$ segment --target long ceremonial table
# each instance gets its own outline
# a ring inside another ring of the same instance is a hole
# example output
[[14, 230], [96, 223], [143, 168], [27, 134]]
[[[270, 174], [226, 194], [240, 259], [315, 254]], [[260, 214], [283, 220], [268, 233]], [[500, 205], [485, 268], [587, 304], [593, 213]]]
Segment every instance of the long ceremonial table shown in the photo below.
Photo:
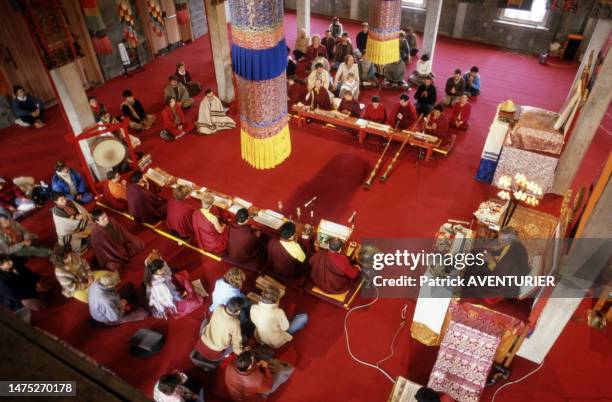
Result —
[[[311, 110], [305, 106], [295, 105], [292, 106], [292, 110], [297, 113], [297, 125], [301, 128], [306, 119], [310, 119], [329, 123], [334, 125], [358, 131], [358, 138], [360, 145], [364, 142], [366, 135], [371, 134], [403, 143], [408, 135], [407, 144], [412, 146], [421, 148], [426, 151], [425, 160], [428, 161], [433, 153], [434, 149], [440, 146], [442, 141], [439, 138], [437, 142], [429, 142], [415, 137], [406, 132], [399, 130], [385, 130], [372, 126], [369, 121], [349, 116], [342, 116], [339, 112]], [[366, 122], [366, 124], [359, 124], [358, 121]]]

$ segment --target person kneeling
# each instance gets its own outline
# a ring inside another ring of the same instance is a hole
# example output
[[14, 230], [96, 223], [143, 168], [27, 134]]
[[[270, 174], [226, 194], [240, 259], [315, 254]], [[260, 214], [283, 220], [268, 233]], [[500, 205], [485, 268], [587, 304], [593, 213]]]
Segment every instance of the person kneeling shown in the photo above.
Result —
[[89, 288], [89, 292], [88, 296], [89, 302], [89, 309], [92, 319], [108, 326], [118, 325], [127, 322], [140, 321], [150, 316], [144, 309], [138, 308], [121, 297], [116, 288], [120, 281], [119, 275], [115, 272], [109, 272], [94, 281]]
[[329, 250], [322, 249], [312, 256], [309, 261], [311, 268], [311, 278], [315, 286], [327, 293], [334, 294], [342, 293], [351, 289], [360, 274], [359, 268], [351, 265], [349, 259], [341, 252], [343, 244], [340, 239], [334, 237], [329, 240]]
[[160, 135], [164, 140], [171, 141], [180, 138], [186, 134], [190, 133], [194, 129], [194, 125], [185, 121], [185, 117], [182, 109], [173, 96], [166, 99], [166, 106], [162, 111], [161, 115], [164, 128]]

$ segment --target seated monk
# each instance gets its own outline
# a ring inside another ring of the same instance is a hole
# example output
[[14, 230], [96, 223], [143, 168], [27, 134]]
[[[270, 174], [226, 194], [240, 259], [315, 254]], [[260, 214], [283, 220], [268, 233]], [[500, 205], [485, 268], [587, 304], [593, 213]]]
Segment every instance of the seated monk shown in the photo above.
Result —
[[193, 233], [193, 216], [196, 208], [187, 201], [187, 198], [190, 194], [192, 190], [189, 186], [179, 185], [173, 191], [173, 197], [168, 200], [166, 223], [169, 229], [173, 232], [184, 238], [189, 238]]
[[298, 277], [304, 274], [307, 268], [306, 262], [306, 256], [301, 246], [296, 241], [296, 227], [294, 223], [290, 222], [285, 222], [280, 229], [280, 238], [271, 240], [268, 244], [267, 249], [268, 254], [267, 259], [267, 270], [272, 274], [283, 279], [289, 279]]
[[332, 95], [327, 88], [323, 88], [322, 80], [316, 78], [314, 88], [307, 94], [306, 99], [306, 104], [312, 109], [332, 110], [332, 105], [331, 101]]
[[196, 125], [199, 133], [208, 135], [213, 134], [220, 130], [226, 130], [235, 128], [236, 124], [233, 119], [227, 116], [224, 108], [219, 98], [214, 95], [212, 89], [208, 88], [205, 92], [205, 96], [200, 105], [199, 110], [198, 119]]
[[114, 209], [115, 208], [122, 210], [127, 210], [127, 184], [125, 180], [121, 178], [119, 172], [113, 169], [107, 173], [107, 180], [104, 185], [104, 196]]
[[105, 212], [99, 209], [95, 209], [92, 213], [92, 217], [95, 223], [91, 235], [91, 243], [96, 259], [101, 267], [110, 270], [117, 271], [130, 261], [130, 259], [144, 249], [144, 243], [137, 237], [127, 231], [115, 221], [107, 216]]
[[166, 106], [162, 111], [161, 116], [164, 129], [171, 136], [163, 136], [164, 139], [172, 141], [181, 137], [189, 133], [194, 129], [194, 125], [186, 121], [183, 111], [179, 104], [174, 97], [168, 97], [166, 100]]
[[426, 133], [431, 134], [443, 140], [441, 145], [445, 145], [450, 139], [448, 131], [448, 120], [444, 114], [444, 105], [440, 103], [434, 106], [433, 110], [429, 113], [424, 122], [423, 128]]
[[127, 197], [128, 211], [138, 222], [151, 223], [155, 223], [162, 219], [166, 216], [167, 201], [163, 198], [154, 193], [159, 191], [156, 185], [151, 185], [141, 171], [136, 171], [131, 175], [130, 183], [127, 187]]
[[380, 98], [377, 96], [373, 96], [371, 99], [371, 104], [367, 105], [363, 113], [362, 117], [363, 119], [383, 124], [387, 121], [387, 116], [386, 112], [385, 107], [380, 104]]
[[355, 281], [359, 277], [360, 273], [359, 269], [351, 265], [347, 256], [342, 253], [342, 242], [339, 238], [332, 237], [329, 241], [329, 250], [321, 249], [308, 260], [311, 268], [311, 278], [315, 286], [327, 293], [333, 294], [342, 293], [352, 288]]
[[69, 245], [73, 251], [80, 252], [88, 243], [93, 226], [93, 221], [88, 211], [77, 202], [68, 199], [64, 194], [53, 192], [52, 199], [55, 205], [52, 209], [52, 213], [58, 239], [59, 245]]
[[467, 130], [470, 125], [469, 120], [471, 112], [471, 104], [468, 102], [469, 98], [467, 94], [463, 94], [457, 102], [452, 105], [452, 111], [450, 121], [450, 126], [462, 130]]
[[303, 101], [306, 94], [306, 90], [304, 85], [296, 83], [294, 79], [288, 77], [287, 82], [287, 93], [288, 111], [291, 111], [291, 107], [296, 104]]
[[228, 233], [225, 224], [220, 223], [219, 218], [211, 212], [214, 202], [214, 198], [211, 193], [205, 192], [202, 197], [202, 208], [193, 214], [193, 228], [198, 245], [204, 250], [216, 254], [221, 254], [227, 249]]
[[339, 105], [338, 110], [342, 113], [347, 115], [351, 117], [359, 118], [360, 116], [361, 110], [359, 102], [354, 98], [352, 92], [348, 90], [345, 90], [342, 95], [343, 98]]
[[409, 128], [413, 123], [417, 121], [417, 114], [415, 106], [409, 102], [409, 98], [407, 94], [402, 94], [400, 97], [400, 102], [393, 108], [391, 112], [388, 116], [387, 123], [393, 127], [401, 130]]
[[249, 214], [247, 209], [243, 208], [237, 211], [236, 216], [235, 223], [230, 223], [229, 228], [227, 254], [232, 261], [239, 263], [244, 263], [252, 261], [257, 262], [259, 266], [265, 259], [265, 240], [263, 239], [259, 230], [255, 230], [248, 225], [249, 221]]

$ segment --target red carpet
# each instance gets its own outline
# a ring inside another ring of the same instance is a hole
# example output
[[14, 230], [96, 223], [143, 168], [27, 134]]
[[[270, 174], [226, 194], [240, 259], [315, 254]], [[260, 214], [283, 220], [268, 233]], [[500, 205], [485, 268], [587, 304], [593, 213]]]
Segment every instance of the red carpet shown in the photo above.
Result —
[[[349, 133], [326, 129], [314, 124], [300, 130], [292, 125], [292, 156], [273, 171], [256, 171], [241, 160], [238, 129], [209, 137], [190, 136], [173, 143], [164, 143], [157, 135], [159, 124], [142, 137], [144, 151], [153, 153], [154, 163], [177, 175], [223, 192], [238, 195], [263, 207], [275, 208], [281, 199], [287, 215], [314, 195], [318, 196], [315, 219], [325, 218], [343, 223], [355, 209], [357, 213], [357, 237], [431, 237], [447, 218], [469, 219], [479, 203], [496, 192], [488, 186], [473, 180], [486, 135], [498, 103], [509, 98], [518, 103], [559, 110], [576, 71], [576, 65], [540, 66], [535, 57], [514, 54], [482, 46], [443, 38], [438, 44], [434, 65], [440, 94], [445, 78], [455, 69], [479, 65], [483, 82], [483, 95], [474, 101], [472, 128], [461, 137], [451, 156], [418, 163], [413, 150], [405, 152], [387, 184], [376, 183], [369, 193], [359, 187], [382, 149], [376, 140], [360, 147]], [[78, 348], [150, 396], [153, 384], [163, 372], [193, 367], [187, 357], [193, 345], [203, 310], [177, 321], [148, 320], [111, 329], [98, 329], [89, 324], [87, 307], [77, 301], [64, 299], [56, 288], [48, 310], [36, 316], [33, 323]], [[306, 295], [289, 292], [284, 301], [291, 310], [308, 312], [311, 319], [305, 330], [298, 334], [281, 357], [291, 361], [298, 367], [292, 379], [270, 399], [274, 401], [385, 401], [392, 385], [382, 375], [349, 359], [343, 332], [344, 311]], [[586, 301], [548, 356], [543, 369], [519, 384], [501, 390], [495, 401], [519, 402], [536, 401], [612, 401], [610, 386], [604, 386], [612, 369], [610, 334], [588, 328], [584, 320]], [[194, 79], [215, 87], [209, 40], [207, 36], [148, 65], [131, 78], [119, 77], [90, 92], [117, 114], [123, 88], [131, 88], [147, 109], [159, 115], [163, 100], [162, 91], [167, 76], [174, 71], [175, 62], [184, 60]], [[66, 129], [57, 107], [48, 112], [48, 126], [42, 130], [13, 127], [0, 131], [0, 147], [4, 149], [1, 176], [29, 175], [49, 181], [55, 160], [62, 159], [76, 166], [74, 151], [63, 139]], [[408, 317], [412, 316], [414, 300], [385, 300], [354, 314], [349, 324], [352, 350], [362, 359], [375, 362], [388, 354], [390, 341], [399, 324], [402, 305], [408, 304]], [[147, 243], [147, 251], [157, 248], [169, 256], [172, 268], [189, 270], [196, 277], [201, 277], [207, 288], [228, 268], [187, 250], [178, 250], [174, 244], [121, 218], [129, 229], [140, 234]], [[438, 352], [411, 339], [407, 325], [396, 342], [395, 356], [382, 365], [393, 376], [401, 375], [425, 384]], [[167, 343], [159, 354], [145, 361], [128, 355], [127, 340], [141, 325], [157, 329], [167, 335]], [[604, 120], [607, 129], [599, 132], [577, 179], [579, 185], [589, 185], [611, 149], [610, 116]], [[56, 239], [47, 207], [25, 220], [24, 225], [40, 234], [43, 242], [50, 244]], [[123, 279], [141, 284], [145, 252], [138, 256], [123, 274]], [[514, 381], [534, 369], [536, 365], [518, 358], [512, 363]], [[295, 35], [295, 16], [289, 13], [286, 20], [288, 43], [292, 46]], [[541, 208], [556, 212], [560, 199], [548, 196]], [[312, 20], [312, 32], [323, 32], [329, 21], [318, 18]], [[382, 92], [383, 101], [390, 107], [400, 92]], [[35, 260], [31, 266], [51, 274], [49, 263]], [[486, 389], [482, 401], [490, 401], [495, 389]], [[345, 23], [352, 36], [357, 32], [358, 24]], [[363, 103], [376, 92], [364, 91], [360, 97]], [[195, 119], [196, 109], [187, 114]]]

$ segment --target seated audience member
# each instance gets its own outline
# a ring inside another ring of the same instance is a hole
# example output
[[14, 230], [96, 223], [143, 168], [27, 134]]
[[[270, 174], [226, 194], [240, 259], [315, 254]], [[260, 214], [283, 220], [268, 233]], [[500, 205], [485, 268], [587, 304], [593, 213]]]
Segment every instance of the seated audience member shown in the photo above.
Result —
[[313, 69], [308, 76], [307, 81], [307, 90], [310, 91], [315, 87], [315, 83], [316, 79], [321, 80], [323, 88], [327, 89], [329, 88], [330, 80], [330, 75], [328, 71], [324, 69], [324, 67], [321, 63], [317, 63]]
[[243, 298], [246, 302], [246, 298], [241, 289], [246, 278], [245, 273], [238, 268], [232, 267], [226, 272], [222, 278], [216, 280], [214, 288], [211, 297], [211, 304], [209, 308], [209, 312], [214, 312], [218, 306], [227, 304], [231, 298]]
[[323, 87], [323, 83], [320, 79], [316, 79], [314, 88], [308, 92], [305, 99], [307, 106], [314, 110], [318, 109], [325, 110], [332, 110], [332, 105], [331, 100], [333, 96], [327, 88]]
[[353, 99], [357, 100], [359, 93], [359, 81], [355, 77], [354, 72], [348, 72], [346, 79], [342, 84], [339, 91], [339, 94], [342, 95], [342, 93], [346, 91], [350, 92]]
[[317, 33], [312, 36], [311, 43], [310, 47], [309, 45], [306, 52], [306, 61], [309, 69], [313, 61], [317, 57], [321, 57], [327, 58], [328, 56], [327, 50], [325, 46], [321, 44], [321, 37]]
[[79, 252], [84, 250], [88, 245], [93, 227], [93, 221], [91, 216], [87, 210], [77, 203], [68, 199], [64, 194], [52, 192], [52, 199], [54, 203], [52, 210], [53, 219], [58, 239], [59, 245], [69, 245], [73, 251]]
[[137, 237], [128, 232], [120, 225], [101, 210], [95, 209], [92, 213], [92, 217], [95, 223], [91, 236], [91, 243], [96, 259], [100, 266], [113, 271], [117, 271], [124, 267], [130, 260], [144, 248], [144, 243]]
[[400, 100], [398, 104], [394, 106], [390, 113], [388, 114], [387, 123], [388, 124], [395, 128], [403, 130], [409, 128], [413, 123], [417, 121], [417, 112], [415, 106], [409, 102], [409, 98], [408, 94], [403, 94], [400, 96]]
[[304, 59], [306, 56], [310, 42], [310, 37], [307, 32], [305, 28], [299, 28], [295, 42], [293, 54], [298, 62]]
[[271, 240], [268, 244], [267, 249], [267, 269], [274, 275], [283, 278], [295, 278], [303, 275], [307, 268], [305, 263], [306, 256], [301, 246], [296, 240], [296, 227], [294, 223], [290, 222], [285, 222], [280, 229], [280, 238]]
[[44, 105], [42, 101], [27, 93], [23, 87], [19, 85], [14, 87], [13, 92], [14, 97], [12, 103], [12, 109], [17, 118], [14, 122], [21, 126], [28, 127], [33, 125], [37, 128], [41, 128], [45, 126], [43, 121], [44, 115]]
[[305, 101], [306, 89], [304, 85], [296, 82], [293, 78], [287, 78], [287, 99], [288, 111], [291, 112], [292, 106], [298, 103], [302, 103]]
[[245, 304], [245, 299], [240, 297], [233, 297], [228, 301], [226, 305], [221, 304], [216, 307], [209, 321], [205, 326], [197, 343], [195, 349], [202, 357], [210, 361], [219, 361], [233, 352], [234, 354], [239, 355], [243, 350], [243, 341], [239, 317]]
[[197, 123], [196, 126], [200, 134], [214, 134], [218, 131], [232, 129], [236, 127], [234, 120], [227, 116], [224, 108], [219, 98], [214, 95], [213, 90], [209, 88], [205, 91], [205, 95], [200, 104]]
[[121, 178], [119, 172], [113, 169], [107, 172], [107, 181], [105, 182], [104, 195], [107, 200], [111, 203], [113, 207], [118, 209], [123, 210], [127, 209], [127, 184], [126, 180]]
[[92, 319], [100, 323], [111, 326], [129, 322], [140, 321], [150, 316], [144, 309], [137, 308], [126, 300], [122, 298], [116, 288], [120, 281], [118, 273], [114, 272], [109, 272], [102, 275], [99, 279], [95, 279], [89, 287], [88, 294], [88, 302], [90, 314]]
[[259, 267], [265, 260], [265, 240], [262, 236], [260, 231], [252, 228], [249, 224], [249, 214], [247, 209], [241, 208], [236, 212], [235, 221], [229, 225], [227, 255], [233, 262], [242, 263], [255, 262]]
[[325, 32], [325, 36], [321, 39], [321, 43], [325, 48], [327, 52], [326, 58], [331, 61], [333, 61], [335, 52], [335, 48], [336, 40], [333, 36], [330, 30], [326, 30]]
[[190, 133], [194, 129], [194, 125], [186, 121], [184, 114], [181, 107], [173, 96], [166, 99], [166, 107], [162, 110], [161, 114], [164, 130], [162, 136], [163, 139], [171, 141], [180, 138], [186, 134]]
[[185, 64], [186, 63], [182, 62], [177, 63], [177, 68], [175, 74], [179, 83], [185, 86], [187, 90], [189, 98], [196, 95], [201, 92], [202, 88], [200, 83], [192, 80], [190, 73], [186, 69]]
[[219, 255], [223, 253], [227, 248], [228, 232], [226, 229], [226, 225], [220, 222], [218, 217], [211, 211], [214, 203], [214, 197], [207, 192], [202, 195], [202, 208], [198, 211], [194, 212], [193, 217], [193, 228], [198, 246], [204, 250]]
[[428, 76], [429, 77], [425, 77], [423, 84], [419, 85], [414, 95], [416, 103], [415, 104], [418, 115], [419, 114], [427, 115], [431, 110], [435, 104], [437, 98], [436, 89], [433, 83], [432, 78]]
[[292, 55], [289, 47], [287, 47], [287, 58], [286, 75], [289, 77], [295, 77], [295, 76], [297, 69], [297, 60]]
[[124, 116], [130, 119], [129, 127], [135, 130], [147, 130], [152, 127], [156, 120], [156, 115], [146, 114], [144, 109], [139, 100], [135, 99], [131, 90], [124, 90], [122, 95], [123, 95], [124, 100], [121, 104], [121, 111]]
[[333, 17], [332, 21], [328, 28], [328, 30], [333, 38], [337, 39], [340, 38], [341, 34], [344, 33], [343, 26], [340, 22], [339, 17]]
[[363, 113], [362, 117], [363, 119], [383, 124], [387, 121], [387, 116], [385, 108], [380, 102], [380, 98], [377, 96], [373, 96], [371, 99], [371, 104], [367, 105]]
[[471, 105], [469, 102], [469, 98], [467, 94], [463, 94], [459, 99], [459, 101], [455, 102], [452, 106], [452, 111], [450, 119], [450, 127], [462, 130], [466, 130], [469, 128], [470, 124], [469, 120], [471, 112]]
[[388, 64], [384, 66], [384, 76], [385, 80], [384, 84], [393, 88], [402, 87], [407, 86], [404, 77], [406, 69], [406, 65], [401, 59], [396, 62]]
[[166, 219], [166, 223], [169, 229], [183, 238], [190, 238], [193, 234], [193, 216], [197, 209], [188, 202], [188, 198], [192, 190], [189, 186], [180, 185], [173, 189], [173, 197], [168, 200]]
[[229, 394], [233, 401], [259, 401], [267, 399], [278, 387], [288, 380], [295, 369], [289, 363], [275, 359], [266, 360], [258, 360], [253, 352], [249, 351], [245, 351], [240, 354], [226, 369], [224, 374], [225, 384]]
[[418, 54], [418, 50], [417, 37], [412, 28], [408, 27], [405, 31], [405, 37], [408, 43], [408, 44], [410, 51], [410, 56], [414, 57]]
[[311, 71], [315, 69], [316, 69], [317, 64], [321, 64], [324, 70], [325, 70], [329, 73], [330, 73], [331, 67], [330, 63], [327, 58], [321, 55], [317, 56], [316, 55], [309, 67], [310, 72]]
[[362, 25], [362, 30], [356, 34], [356, 45], [358, 51], [359, 49], [360, 56], [361, 56], [365, 55], [366, 51], [368, 36], [369, 28], [369, 24], [366, 22], [362, 22], [361, 27]]
[[481, 79], [479, 73], [479, 69], [477, 66], [473, 66], [469, 71], [464, 74], [463, 78], [465, 82], [465, 89], [469, 96], [477, 96], [480, 94], [481, 84]]
[[358, 79], [359, 75], [359, 71], [358, 66], [355, 62], [353, 55], [347, 55], [343, 60], [345, 61], [339, 65], [335, 76], [333, 85], [334, 91], [338, 92], [342, 86], [348, 78], [348, 73], [353, 73], [353, 76], [357, 82], [357, 87], [359, 87], [359, 81]]
[[350, 262], [347, 256], [342, 253], [342, 241], [334, 237], [329, 240], [329, 250], [321, 249], [308, 260], [311, 268], [311, 278], [315, 286], [327, 293], [336, 294], [345, 292], [352, 288], [355, 282], [359, 277], [360, 273], [359, 269], [353, 266]]
[[359, 102], [353, 98], [353, 95], [350, 90], [343, 90], [342, 93], [342, 99], [338, 107], [338, 111], [351, 117], [360, 118], [361, 110]]
[[93, 195], [89, 190], [83, 177], [80, 173], [61, 162], [57, 162], [55, 166], [55, 173], [52, 178], [51, 187], [52, 191], [63, 194], [69, 199], [79, 202], [81, 204], [86, 204], [93, 199]]
[[280, 294], [278, 289], [274, 287], [268, 287], [262, 292], [261, 301], [251, 307], [250, 314], [251, 320], [255, 326], [255, 337], [260, 344], [271, 348], [278, 349], [293, 339], [292, 335], [304, 328], [308, 321], [308, 314], [297, 314], [290, 322], [287, 318], [285, 313], [278, 305]]
[[29, 322], [30, 311], [41, 311], [45, 306], [41, 293], [48, 291], [50, 287], [46, 280], [36, 273], [33, 272], [19, 260], [14, 260], [10, 257], [6, 255], [0, 255], [0, 304], [21, 316]]
[[349, 39], [349, 36], [347, 32], [343, 32], [341, 39], [337, 43], [335, 47], [334, 56], [333, 58], [334, 62], [333, 68], [338, 68], [342, 62], [346, 62], [346, 57], [353, 54], [353, 49]]
[[438, 104], [433, 107], [432, 111], [428, 114], [424, 121], [423, 127], [425, 132], [443, 139], [443, 143], [448, 134], [448, 130], [449, 126], [448, 120], [444, 114], [444, 108], [443, 104]]
[[88, 102], [93, 115], [97, 123], [100, 120], [101, 116], [107, 113], [107, 110], [105, 106], [97, 100], [97, 98], [96, 98], [92, 96], [88, 97]]
[[434, 76], [431, 70], [432, 64], [428, 54], [423, 54], [420, 58], [416, 63], [416, 66], [409, 79], [410, 83], [415, 86], [420, 86], [424, 81], [425, 77], [434, 77]]
[[406, 37], [406, 34], [402, 29], [399, 34], [399, 39], [400, 59], [405, 63], [409, 63], [410, 61], [410, 48], [409, 43]]
[[75, 252], [67, 245], [56, 245], [54, 248], [50, 258], [55, 270], [55, 276], [62, 288], [62, 294], [68, 298], [74, 298], [84, 303], [88, 303], [88, 290], [94, 280], [99, 278], [108, 273], [106, 270], [92, 271], [86, 259], [79, 254]]
[[18, 219], [30, 211], [34, 210], [37, 207], [33, 200], [26, 196], [26, 194], [17, 186], [13, 182], [0, 177], [0, 214], [10, 215], [14, 219]]
[[[203, 301], [202, 297], [195, 292], [188, 271], [181, 271], [174, 274], [168, 266], [166, 262], [162, 259], [158, 252], [154, 251], [150, 257], [145, 260], [145, 267], [143, 284], [146, 290], [146, 297], [152, 316], [159, 318], [167, 319], [169, 315], [177, 319], [194, 311], [202, 305]], [[182, 292], [177, 289], [175, 282], [178, 284]]]
[[425, 387], [421, 387], [417, 392], [413, 398], [418, 402], [455, 402], [452, 398], [446, 394], [438, 394], [437, 392], [430, 388]]
[[33, 256], [40, 257], [48, 257], [50, 250], [47, 248], [33, 246], [33, 241], [38, 237], [26, 229], [19, 223], [8, 216], [0, 213], [0, 254], [22, 257], [29, 257]]
[[464, 94], [465, 90], [465, 82], [462, 77], [461, 70], [457, 69], [454, 72], [453, 76], [448, 78], [445, 87], [445, 92], [446, 94], [444, 102], [445, 106], [450, 106]]
[[359, 81], [364, 87], [373, 87], [378, 86], [378, 82], [376, 78], [376, 69], [374, 64], [365, 56], [358, 61]]
[[174, 75], [169, 76], [167, 85], [164, 89], [164, 99], [172, 98], [176, 99], [177, 104], [181, 106], [182, 109], [187, 109], [191, 107], [193, 103], [193, 98], [190, 98], [187, 89], [183, 84], [178, 82], [178, 78]]
[[128, 211], [134, 218], [137, 222], [150, 223], [155, 223], [165, 218], [167, 207], [167, 200], [156, 194], [160, 190], [154, 184], [150, 184], [146, 177], [140, 171], [136, 171], [131, 175], [130, 182], [127, 186], [127, 195]]
[[186, 384], [189, 380], [186, 374], [176, 371], [172, 373], [162, 375], [154, 387], [153, 394], [153, 398], [154, 402], [187, 402], [191, 401], [196, 402], [204, 402], [204, 398], [203, 389], [200, 389], [199, 394], [196, 394], [187, 387]]

